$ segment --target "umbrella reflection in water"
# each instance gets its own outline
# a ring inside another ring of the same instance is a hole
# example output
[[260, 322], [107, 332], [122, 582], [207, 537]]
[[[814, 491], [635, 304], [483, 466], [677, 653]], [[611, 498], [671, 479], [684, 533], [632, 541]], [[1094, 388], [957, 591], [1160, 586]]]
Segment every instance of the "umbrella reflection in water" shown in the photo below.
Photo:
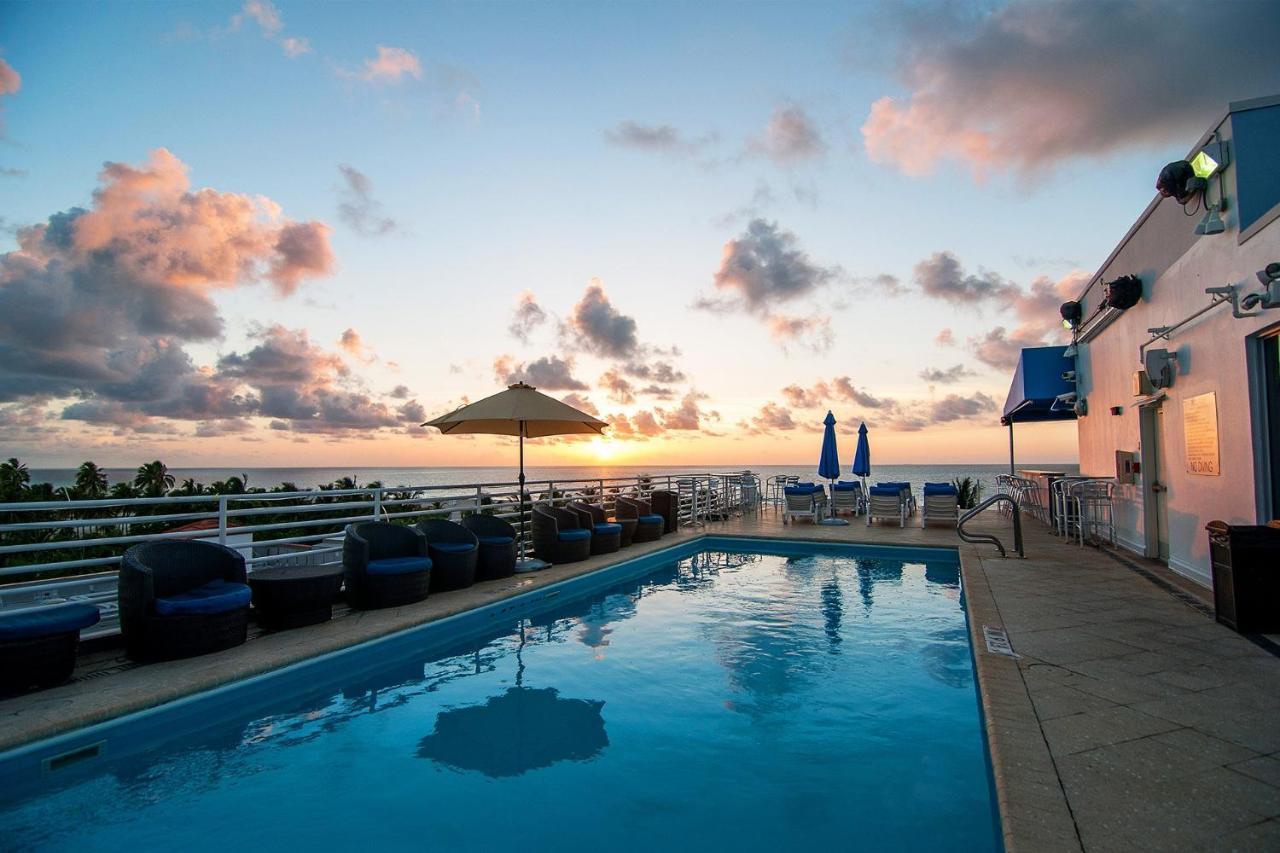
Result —
[[609, 743], [602, 714], [603, 701], [561, 698], [556, 688], [529, 688], [522, 685], [524, 632], [522, 623], [520, 648], [517, 652], [517, 685], [500, 695], [491, 697], [483, 704], [446, 710], [437, 716], [434, 732], [420, 740], [417, 755], [461, 771], [477, 771], [492, 778], [514, 777], [564, 761], [584, 761], [592, 759]]

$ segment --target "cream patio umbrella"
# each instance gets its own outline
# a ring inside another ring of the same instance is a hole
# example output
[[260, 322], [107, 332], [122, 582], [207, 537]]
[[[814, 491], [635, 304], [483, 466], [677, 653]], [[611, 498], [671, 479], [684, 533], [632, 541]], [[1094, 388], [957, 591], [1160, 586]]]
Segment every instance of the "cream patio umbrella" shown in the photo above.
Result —
[[[438, 428], [443, 434], [488, 434], [519, 436], [520, 554], [523, 555], [525, 536], [525, 498], [524, 439], [569, 434], [601, 434], [608, 424], [538, 391], [531, 386], [519, 381], [505, 390], [427, 422], [422, 426]], [[517, 564], [517, 571], [528, 571], [546, 567], [546, 563], [536, 560], [527, 560], [522, 557]]]

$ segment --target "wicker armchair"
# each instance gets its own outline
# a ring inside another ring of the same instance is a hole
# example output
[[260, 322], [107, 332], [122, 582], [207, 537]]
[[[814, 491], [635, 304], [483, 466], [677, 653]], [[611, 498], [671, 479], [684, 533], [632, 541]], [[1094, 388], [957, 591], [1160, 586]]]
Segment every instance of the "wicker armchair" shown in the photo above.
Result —
[[635, 498], [617, 497], [616, 502], [616, 514], [618, 518], [629, 518], [637, 520], [637, 525], [632, 541], [637, 543], [655, 541], [661, 538], [665, 529], [665, 520], [664, 516], [653, 513], [649, 502]]
[[590, 556], [591, 530], [583, 526], [579, 516], [570, 510], [548, 506], [534, 506], [531, 513], [533, 533], [533, 544], [535, 555], [540, 559], [553, 564], [581, 561]]
[[168, 660], [219, 651], [241, 644], [246, 640], [251, 592], [246, 583], [245, 559], [239, 552], [211, 542], [166, 540], [132, 546], [122, 557], [118, 582], [119, 618], [127, 655], [136, 660]]
[[467, 588], [475, 582], [479, 550], [478, 536], [460, 524], [442, 519], [427, 519], [419, 522], [417, 526], [428, 542], [428, 551], [433, 567], [430, 591], [437, 592]]
[[363, 522], [347, 525], [343, 550], [344, 576], [348, 603], [355, 609], [374, 609], [408, 604], [426, 599], [430, 590], [432, 563], [427, 554], [427, 542], [421, 532], [411, 527], [383, 522]]
[[590, 551], [592, 555], [613, 553], [621, 549], [622, 525], [608, 521], [603, 507], [580, 502], [571, 502], [567, 508], [579, 516], [579, 525], [592, 531]]
[[676, 531], [679, 525], [679, 501], [677, 493], [667, 490], [656, 490], [650, 493], [649, 500], [653, 513], [662, 516], [664, 520], [664, 535]]
[[506, 578], [514, 574], [517, 558], [517, 532], [511, 524], [494, 516], [482, 514], [473, 514], [462, 519], [461, 524], [478, 538], [479, 546], [475, 580], [482, 581]]

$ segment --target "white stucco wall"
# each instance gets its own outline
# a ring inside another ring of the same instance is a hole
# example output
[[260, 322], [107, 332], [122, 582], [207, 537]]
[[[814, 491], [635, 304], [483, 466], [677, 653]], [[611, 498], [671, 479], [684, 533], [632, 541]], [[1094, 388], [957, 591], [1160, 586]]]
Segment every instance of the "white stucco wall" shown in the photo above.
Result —
[[[1229, 305], [1221, 306], [1154, 346], [1178, 353], [1178, 375], [1163, 404], [1161, 483], [1167, 487], [1169, 567], [1204, 584], [1210, 584], [1207, 538], [1203, 526], [1215, 518], [1238, 524], [1258, 524], [1254, 469], [1253, 422], [1250, 414], [1246, 338], [1280, 323], [1280, 308], [1250, 319], [1233, 319]], [[1144, 297], [1091, 342], [1079, 346], [1078, 366], [1089, 415], [1077, 421], [1082, 474], [1114, 477], [1116, 450], [1141, 452], [1139, 410], [1132, 392], [1132, 374], [1140, 368], [1138, 347], [1149, 339], [1148, 328], [1175, 324], [1209, 303], [1206, 287], [1240, 283], [1248, 293], [1260, 289], [1254, 272], [1280, 259], [1280, 221], [1273, 222], [1240, 246], [1232, 206], [1225, 212], [1226, 233], [1197, 237], [1183, 253], [1199, 217], [1184, 217], [1173, 199], [1164, 202], [1178, 217], [1163, 209], [1150, 216], [1099, 275], [1103, 281], [1134, 273], [1144, 280]], [[1221, 475], [1197, 475], [1186, 472], [1183, 400], [1210, 391], [1216, 391]], [[1117, 487], [1115, 511], [1118, 541], [1141, 554], [1145, 543], [1143, 508], [1146, 470], [1137, 484]], [[1092, 289], [1084, 305], [1086, 318], [1099, 302], [1101, 285]], [[1226, 171], [1228, 200], [1234, 196], [1234, 170]], [[1120, 416], [1108, 413], [1112, 406], [1124, 407]], [[1229, 119], [1222, 129], [1229, 136]]]

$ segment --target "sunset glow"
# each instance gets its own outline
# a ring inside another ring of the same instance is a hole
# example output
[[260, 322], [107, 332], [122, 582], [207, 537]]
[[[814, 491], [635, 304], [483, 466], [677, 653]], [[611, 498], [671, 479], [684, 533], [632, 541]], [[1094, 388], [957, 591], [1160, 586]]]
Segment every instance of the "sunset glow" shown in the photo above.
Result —
[[[1001, 461], [1009, 450], [998, 416], [1020, 348], [1064, 341], [1057, 305], [1074, 296], [1152, 195], [1153, 166], [1174, 158], [1228, 97], [1259, 95], [1271, 71], [1265, 64], [1214, 58], [1212, 73], [1182, 75], [1177, 98], [1161, 98], [1160, 28], [1194, 29], [1210, 45], [1266, 16], [1265, 4], [1239, 4], [1230, 24], [1190, 4], [1184, 17], [1145, 6], [1100, 24], [1097, 4], [1014, 2], [969, 15], [943, 3], [930, 18], [883, 6], [732, 4], [573, 5], [571, 16], [546, 5], [383, 6], [370, 16], [346, 4], [245, 4], [0, 4], [0, 197], [0, 443], [35, 466], [130, 465], [161, 455], [170, 465], [485, 465], [511, 462], [510, 440], [440, 436], [418, 424], [521, 379], [611, 423], [608, 438], [531, 442], [537, 464], [771, 464], [815, 459], [824, 413], [834, 411], [845, 443], [865, 420], [882, 463]], [[1073, 426], [1029, 426], [1018, 435], [1022, 458], [1071, 462], [1077, 451]], [[1150, 66], [1151, 76], [1099, 83]]]

